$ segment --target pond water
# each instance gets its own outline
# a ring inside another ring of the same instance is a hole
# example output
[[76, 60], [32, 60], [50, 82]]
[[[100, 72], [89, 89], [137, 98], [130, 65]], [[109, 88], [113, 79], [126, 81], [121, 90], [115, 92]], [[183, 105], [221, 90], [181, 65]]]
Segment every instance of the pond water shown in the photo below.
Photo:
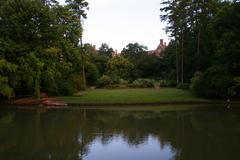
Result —
[[140, 107], [130, 108], [93, 109], [75, 108], [65, 109], [39, 110], [0, 109], [0, 160], [45, 160], [49, 159], [60, 160], [221, 160], [240, 159], [240, 107], [227, 108], [218, 106], [214, 107], [198, 106], [199, 107], [179, 106], [175, 107], [169, 106], [161, 107], [154, 106], [150, 107]]

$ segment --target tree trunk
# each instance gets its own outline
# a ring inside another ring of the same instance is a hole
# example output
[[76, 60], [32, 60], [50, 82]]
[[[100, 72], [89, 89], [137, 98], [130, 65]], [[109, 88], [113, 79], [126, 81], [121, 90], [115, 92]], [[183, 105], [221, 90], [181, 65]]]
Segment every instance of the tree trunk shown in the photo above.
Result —
[[[80, 37], [80, 44], [81, 52], [82, 66], [82, 75], [83, 89], [84, 91], [86, 88], [86, 84], [85, 69], [85, 62], [84, 55], [83, 51], [84, 53], [83, 46], [82, 33], [82, 29], [81, 29], [79, 37]], [[81, 26], [82, 26], [81, 16], [80, 18], [80, 22]]]
[[178, 85], [179, 81], [179, 67], [178, 58], [179, 60], [178, 56], [178, 52], [177, 41], [176, 42], [176, 81]]
[[83, 51], [84, 53], [83, 49], [82, 38], [80, 38], [80, 42], [81, 52], [82, 66], [82, 75], [83, 89], [84, 90], [86, 89], [86, 85], [85, 70], [85, 62], [84, 55]]
[[[199, 27], [197, 38], [197, 58], [200, 54], [200, 42], [201, 34], [201, 30]], [[197, 61], [197, 71], [199, 71], [199, 64]]]
[[181, 47], [181, 82], [183, 85], [184, 81], [184, 32], [182, 31]]

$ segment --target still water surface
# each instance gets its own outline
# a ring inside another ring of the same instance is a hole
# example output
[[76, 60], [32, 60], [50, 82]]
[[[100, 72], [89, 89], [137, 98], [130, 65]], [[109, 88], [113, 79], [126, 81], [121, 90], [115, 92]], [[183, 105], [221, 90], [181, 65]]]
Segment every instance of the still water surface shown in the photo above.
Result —
[[176, 107], [168, 106], [172, 109], [165, 109], [169, 107], [150, 107], [153, 109], [148, 109], [140, 107], [133, 109], [79, 109], [37, 110], [24, 110], [0, 109], [0, 160], [45, 160], [49, 159], [60, 160], [231, 160], [240, 159], [240, 107], [229, 108], [223, 107], [181, 107], [183, 106]]

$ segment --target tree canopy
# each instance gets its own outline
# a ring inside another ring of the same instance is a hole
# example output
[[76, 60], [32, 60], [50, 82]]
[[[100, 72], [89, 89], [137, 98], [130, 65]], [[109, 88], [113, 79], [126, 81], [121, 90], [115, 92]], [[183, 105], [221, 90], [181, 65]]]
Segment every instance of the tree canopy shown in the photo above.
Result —
[[239, 12], [240, 6], [239, 2], [235, 1], [224, 1], [224, 2], [217, 0], [204, 1], [174, 0], [162, 2], [163, 7], [161, 9], [162, 13], [161, 18], [162, 21], [166, 21], [168, 25], [165, 30], [170, 33], [171, 37], [173, 38], [169, 45], [165, 51], [165, 61], [169, 72], [175, 72], [175, 76], [168, 77], [171, 79], [175, 78], [177, 83], [181, 82], [190, 83], [193, 76], [194, 78], [193, 85], [196, 93], [206, 97], [222, 97], [226, 98], [239, 96], [239, 83], [236, 82], [239, 76], [239, 66], [240, 62], [239, 51], [239, 31], [240, 25], [239, 21], [240, 16]]
[[[71, 84], [66, 78], [73, 74], [79, 74], [80, 72], [78, 66], [83, 62], [80, 55], [81, 49], [79, 46], [79, 34], [81, 34], [83, 30], [80, 21], [79, 16], [86, 17], [86, 13], [72, 8], [75, 1], [67, 1], [66, 6], [59, 5], [57, 1], [53, 0], [23, 0], [19, 1], [11, 0], [1, 1], [0, 10], [0, 61], [1, 63], [0, 68], [5, 72], [0, 72], [1, 80], [1, 88], [5, 88], [5, 90], [12, 90], [12, 93], [19, 95], [27, 95], [32, 94], [39, 96], [40, 91], [49, 93], [50, 94], [66, 94], [70, 92], [69, 87]], [[81, 5], [79, 8], [83, 10], [87, 7], [87, 2], [82, 1]], [[10, 96], [5, 93], [0, 93], [3, 96]]]

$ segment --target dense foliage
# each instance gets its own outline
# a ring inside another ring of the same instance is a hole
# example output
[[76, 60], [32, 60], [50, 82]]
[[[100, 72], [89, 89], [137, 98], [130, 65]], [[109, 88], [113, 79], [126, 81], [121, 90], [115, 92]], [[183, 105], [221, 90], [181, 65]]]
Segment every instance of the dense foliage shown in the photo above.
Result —
[[[50, 94], [68, 94], [72, 92], [70, 89], [77, 85], [71, 82], [77, 79], [82, 79], [81, 74], [82, 71], [80, 66], [83, 62], [80, 54], [82, 50], [79, 44], [80, 37], [82, 30], [80, 15], [86, 17], [86, 13], [82, 12], [87, 7], [87, 3], [83, 0], [68, 0], [65, 6], [60, 5], [54, 0], [5, 0], [0, 2], [0, 96], [5, 96], [10, 97], [14, 95], [35, 95], [39, 97], [40, 92], [46, 92]], [[69, 79], [68, 77], [73, 77]]]
[[129, 73], [128, 80], [133, 81], [139, 78], [146, 78], [159, 79], [163, 78], [164, 68], [165, 66], [162, 59], [159, 57], [153, 55], [149, 55], [147, 52], [147, 47], [144, 46], [137, 43], [130, 43], [124, 48], [123, 49], [121, 53], [122, 53], [123, 57], [127, 58], [132, 63], [134, 67], [132, 69]]
[[169, 24], [166, 29], [173, 38], [169, 45], [166, 49], [164, 62], [167, 67], [166, 72], [170, 73], [165, 77], [171, 80], [175, 79], [176, 83], [190, 83], [192, 78], [192, 89], [199, 95], [209, 98], [222, 98], [239, 97], [239, 93], [240, 59], [240, 11], [240, 3], [237, 1], [230, 2], [215, 0], [205, 1], [171, 0], [162, 2], [163, 7], [161, 9], [162, 12], [161, 19]]

